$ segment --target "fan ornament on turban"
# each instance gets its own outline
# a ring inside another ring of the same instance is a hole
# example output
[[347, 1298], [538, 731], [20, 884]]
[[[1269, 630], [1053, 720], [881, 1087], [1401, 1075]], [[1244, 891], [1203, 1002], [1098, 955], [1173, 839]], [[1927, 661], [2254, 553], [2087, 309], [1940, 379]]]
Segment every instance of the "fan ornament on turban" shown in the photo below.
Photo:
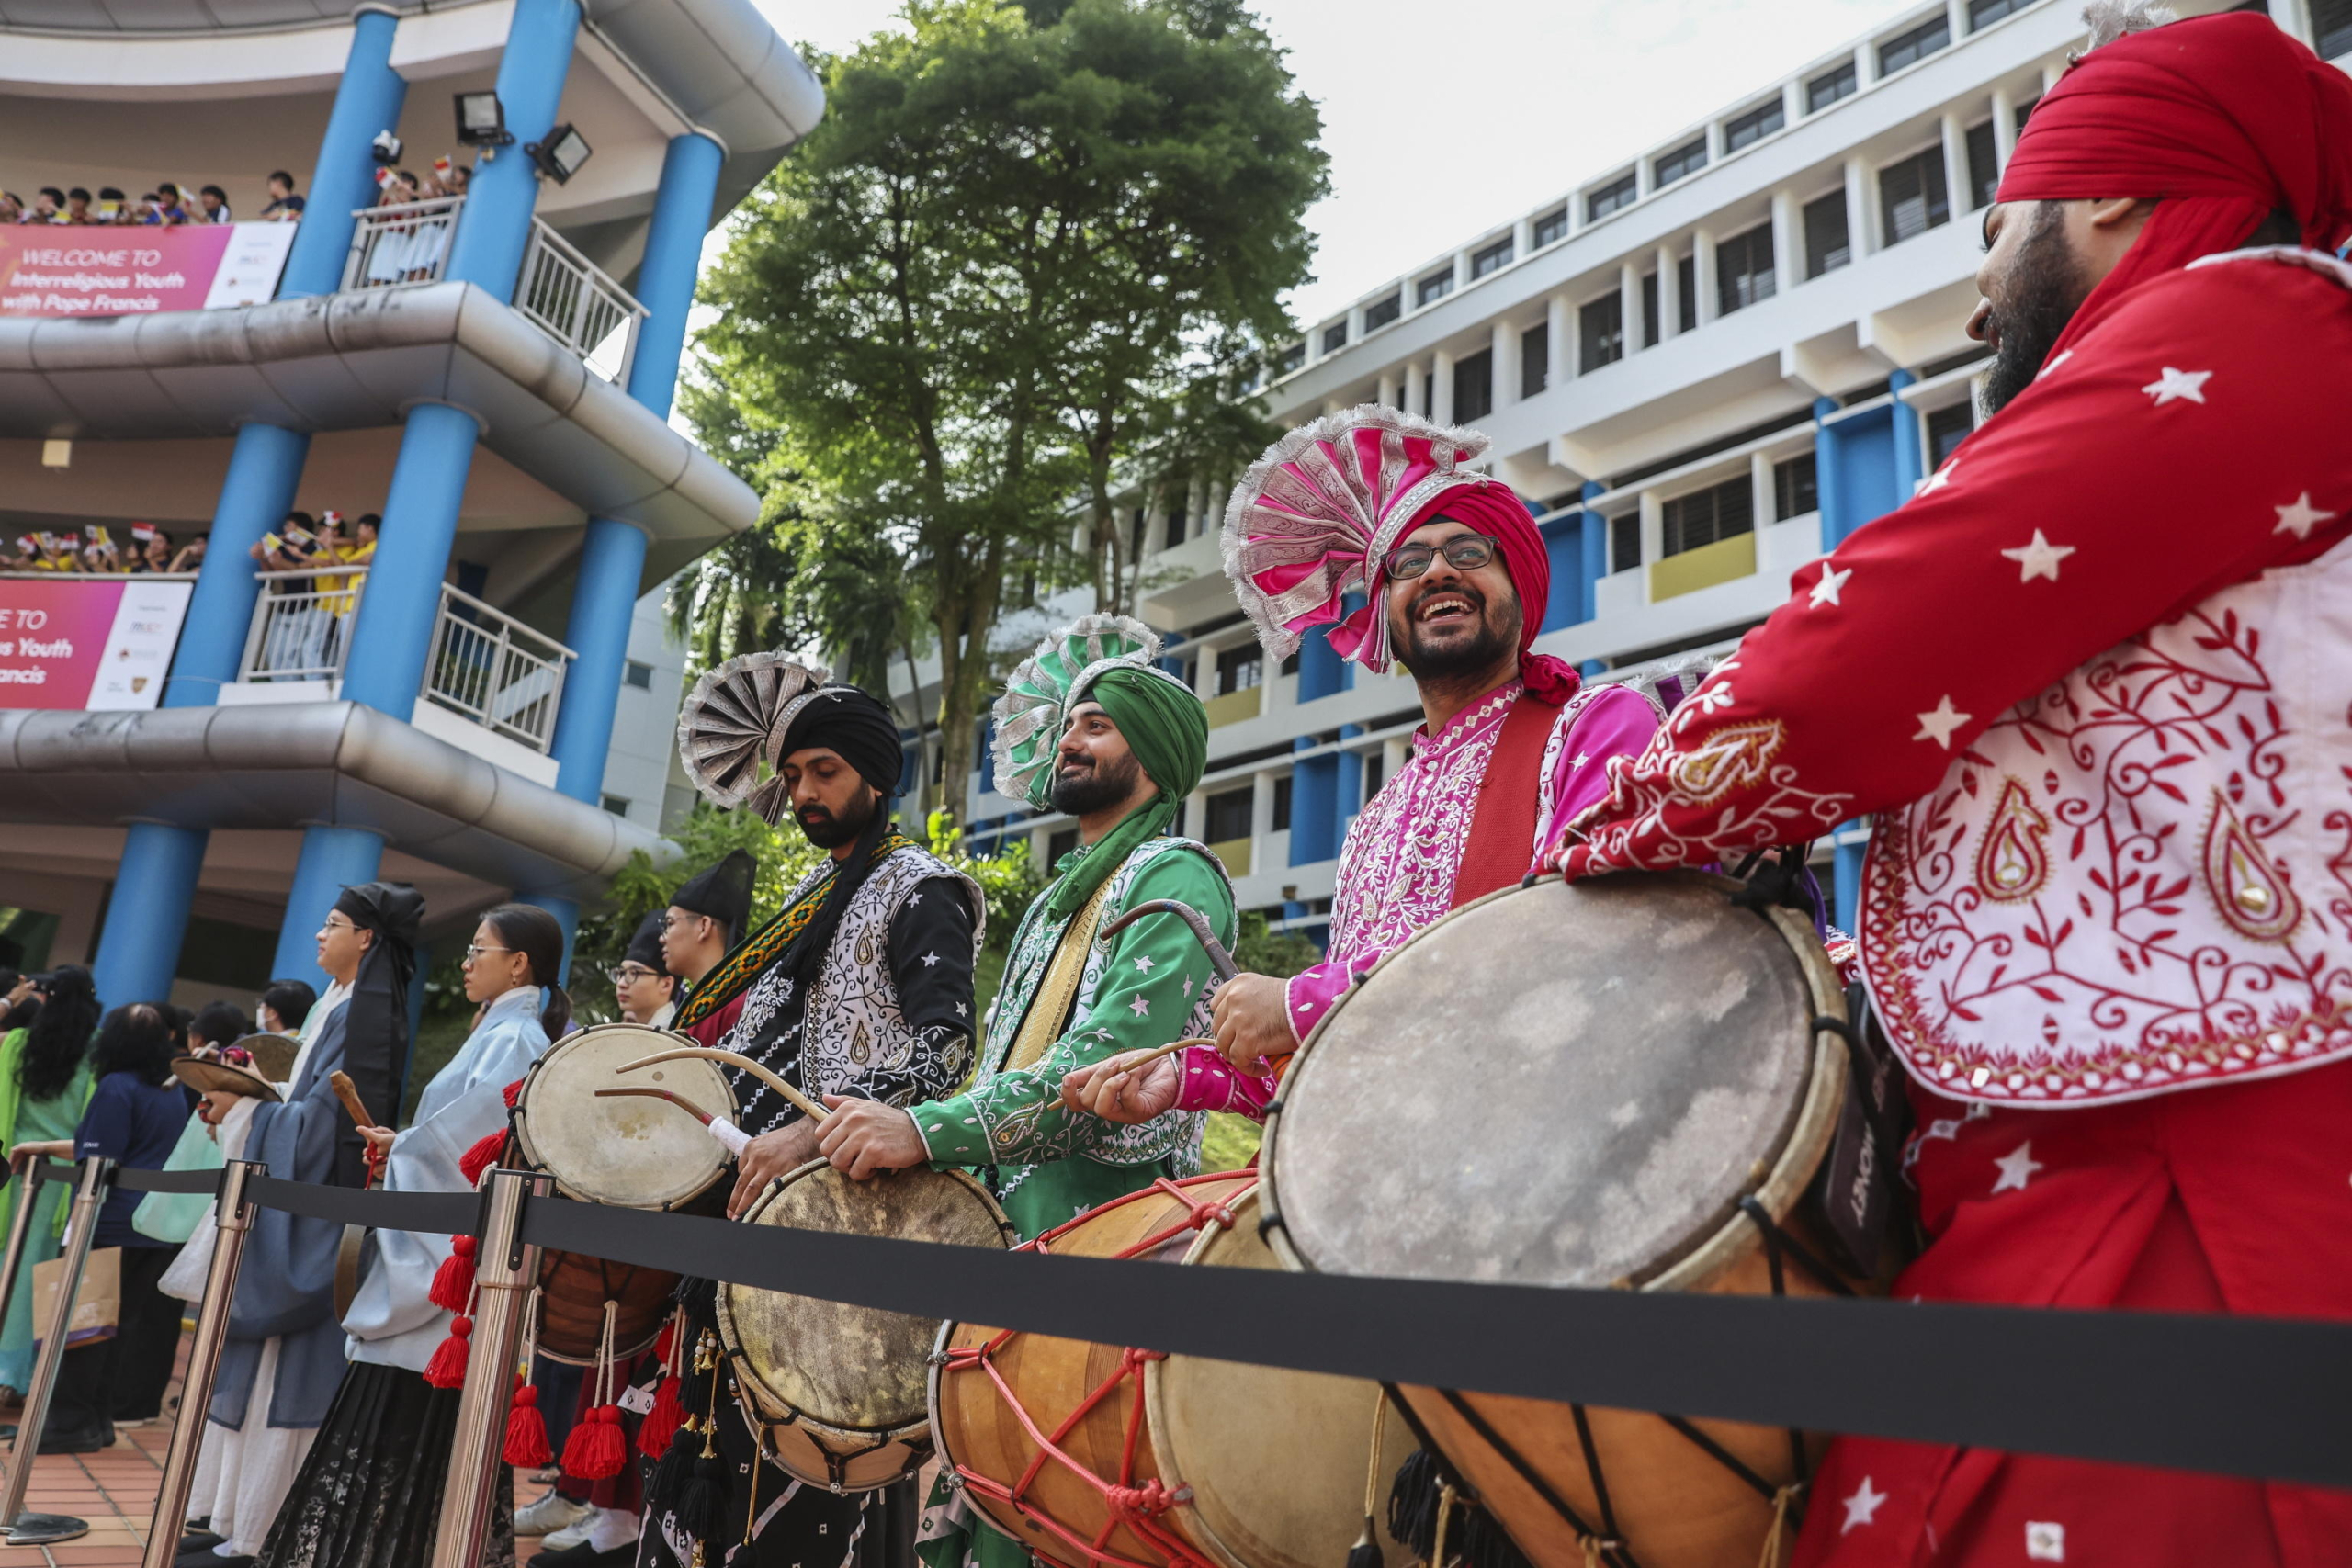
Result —
[[[1526, 651], [1542, 624], [1549, 586], [1548, 564], [1540, 534], [1515, 491], [1498, 480], [1462, 468], [1486, 454], [1491, 439], [1476, 430], [1445, 425], [1383, 405], [1366, 404], [1329, 415], [1293, 431], [1270, 446], [1233, 490], [1222, 528], [1223, 568], [1271, 660], [1286, 660], [1298, 649], [1305, 631], [1326, 626], [1332, 649], [1374, 671], [1386, 673], [1394, 661], [1385, 611], [1386, 557], [1414, 527], [1435, 520], [1442, 502], [1498, 542], [1522, 608], [1521, 671], [1531, 694], [1557, 705], [1577, 689], [1574, 670], [1556, 659]], [[1368, 603], [1350, 614], [1344, 599], [1360, 588]]]
[[1155, 663], [1163, 650], [1159, 637], [1141, 623], [1125, 615], [1090, 615], [1042, 640], [1031, 656], [1015, 669], [991, 711], [994, 732], [991, 748], [996, 791], [1009, 798], [1023, 799], [1040, 811], [1049, 807], [1056, 754], [1069, 715], [1103, 674], [1116, 668], [1134, 668], [1190, 693], [1190, 686]]
[[748, 807], [771, 824], [779, 823], [789, 807], [789, 792], [777, 773], [780, 749], [796, 716], [830, 683], [825, 672], [776, 652], [757, 652], [732, 659], [703, 674], [683, 705], [677, 734], [683, 768], [702, 795], [723, 810]]

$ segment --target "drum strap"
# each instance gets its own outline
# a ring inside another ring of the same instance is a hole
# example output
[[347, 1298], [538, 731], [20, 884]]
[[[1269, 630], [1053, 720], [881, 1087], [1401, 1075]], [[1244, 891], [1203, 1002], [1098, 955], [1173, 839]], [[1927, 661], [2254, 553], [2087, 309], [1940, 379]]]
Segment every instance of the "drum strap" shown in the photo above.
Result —
[[1115, 877], [1106, 877], [1069, 922], [1058, 942], [1008, 1054], [1002, 1070], [1015, 1070], [1035, 1066], [1061, 1035], [1074, 1006], [1085, 967]]
[[1505, 718], [1478, 787], [1469, 834], [1456, 874], [1453, 901], [1453, 908], [1522, 880], [1532, 865], [1542, 760], [1553, 724], [1561, 709], [1521, 694]]

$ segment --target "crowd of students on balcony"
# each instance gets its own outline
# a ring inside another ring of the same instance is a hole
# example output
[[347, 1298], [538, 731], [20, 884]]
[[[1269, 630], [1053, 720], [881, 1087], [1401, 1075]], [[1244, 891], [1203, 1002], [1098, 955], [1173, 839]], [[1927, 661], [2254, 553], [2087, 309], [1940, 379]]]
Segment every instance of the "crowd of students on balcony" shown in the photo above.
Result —
[[272, 597], [252, 674], [256, 679], [319, 679], [337, 671], [365, 573], [375, 553], [380, 516], [368, 513], [347, 522], [340, 512], [327, 511], [316, 517], [297, 510], [249, 551], [263, 572], [300, 574], [270, 577], [267, 585]]
[[0, 543], [0, 570], [89, 574], [193, 573], [202, 565], [207, 537], [198, 535], [175, 548], [170, 533], [142, 522], [132, 524], [125, 538], [102, 525], [69, 532], [37, 531], [17, 536], [12, 542]]
[[[357, 288], [430, 280], [436, 276], [454, 227], [454, 210], [432, 208], [410, 216], [373, 220], [365, 243], [364, 260], [353, 282]], [[466, 195], [470, 170], [445, 156], [435, 161], [430, 173], [421, 175], [409, 170], [379, 167], [377, 175], [379, 191], [378, 209], [392, 209]]]
[[[93, 194], [87, 187], [40, 186], [29, 203], [14, 192], [0, 190], [0, 225], [119, 226], [176, 226], [233, 222], [235, 219], [226, 191], [216, 184], [189, 188], [166, 180], [133, 202], [121, 188], [107, 185]], [[300, 221], [306, 205], [290, 173], [277, 170], [267, 177], [269, 199], [257, 215], [264, 221]]]

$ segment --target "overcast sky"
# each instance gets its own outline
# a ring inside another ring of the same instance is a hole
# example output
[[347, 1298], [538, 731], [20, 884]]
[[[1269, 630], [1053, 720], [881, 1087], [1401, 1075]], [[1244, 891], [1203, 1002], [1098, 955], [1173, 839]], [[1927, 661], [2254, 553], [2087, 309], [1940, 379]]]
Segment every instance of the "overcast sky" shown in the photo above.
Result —
[[[1318, 241], [1315, 279], [1291, 300], [1301, 324], [1309, 324], [1385, 279], [1404, 272], [1769, 83], [1908, 6], [1905, 0], [1255, 0], [1304, 90], [1321, 106], [1332, 191], [1306, 218]], [[893, 20], [898, 0], [755, 0], [785, 37], [838, 51]]]

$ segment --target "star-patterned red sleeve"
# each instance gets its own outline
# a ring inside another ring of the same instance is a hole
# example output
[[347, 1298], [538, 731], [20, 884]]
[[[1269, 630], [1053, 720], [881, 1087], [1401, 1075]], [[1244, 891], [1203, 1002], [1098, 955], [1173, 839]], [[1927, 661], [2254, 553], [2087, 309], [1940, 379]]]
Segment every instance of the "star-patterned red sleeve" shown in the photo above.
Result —
[[1736, 852], [1812, 838], [1855, 816], [1900, 806], [1926, 794], [1998, 715], [2098, 654], [2268, 568], [2316, 558], [2352, 529], [2352, 444], [2341, 436], [2342, 410], [2352, 405], [2352, 269], [2307, 253], [2248, 253], [2147, 283], [1961, 447], [1905, 506], [1855, 532], [1833, 555], [1795, 573], [1791, 596], [1679, 708], [1640, 756], [1611, 762], [1609, 795], [1571, 825], [1558, 863], [1568, 874], [1708, 864]]

